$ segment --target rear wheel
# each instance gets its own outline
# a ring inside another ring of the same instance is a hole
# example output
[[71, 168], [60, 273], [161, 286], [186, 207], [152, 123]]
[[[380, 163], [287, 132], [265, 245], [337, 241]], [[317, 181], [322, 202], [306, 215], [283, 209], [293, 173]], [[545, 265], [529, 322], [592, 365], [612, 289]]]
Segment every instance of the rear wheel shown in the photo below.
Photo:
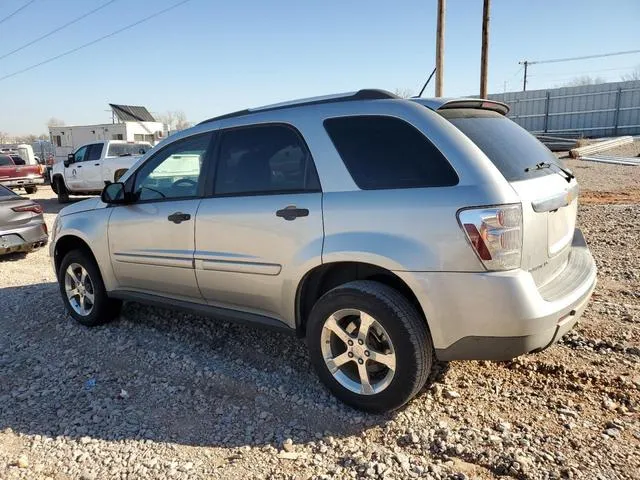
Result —
[[108, 297], [98, 268], [94, 260], [83, 250], [72, 250], [62, 260], [58, 274], [58, 281], [61, 294], [66, 308], [72, 317], [80, 323], [87, 326], [97, 326], [114, 319], [119, 314], [122, 302]]
[[307, 330], [307, 341], [312, 362], [321, 380], [342, 401], [356, 408], [371, 412], [382, 412], [399, 408], [415, 396], [424, 385], [434, 362], [434, 350], [426, 324], [413, 305], [401, 294], [392, 288], [374, 281], [360, 280], [337, 287], [320, 298], [312, 309]]
[[67, 190], [63, 180], [59, 177], [57, 177], [56, 180], [56, 191], [59, 203], [68, 203], [69, 199], [69, 194]]
[[25, 192], [28, 194], [33, 194], [37, 192], [37, 186], [27, 186], [29, 187], [25, 187]]

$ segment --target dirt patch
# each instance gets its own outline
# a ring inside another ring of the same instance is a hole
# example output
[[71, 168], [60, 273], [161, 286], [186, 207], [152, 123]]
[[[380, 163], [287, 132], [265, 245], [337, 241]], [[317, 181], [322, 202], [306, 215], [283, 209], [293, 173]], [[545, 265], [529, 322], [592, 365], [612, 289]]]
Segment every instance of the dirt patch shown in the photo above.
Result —
[[581, 192], [579, 202], [582, 204], [629, 204], [640, 203], [640, 189], [630, 189], [623, 191], [587, 191]]

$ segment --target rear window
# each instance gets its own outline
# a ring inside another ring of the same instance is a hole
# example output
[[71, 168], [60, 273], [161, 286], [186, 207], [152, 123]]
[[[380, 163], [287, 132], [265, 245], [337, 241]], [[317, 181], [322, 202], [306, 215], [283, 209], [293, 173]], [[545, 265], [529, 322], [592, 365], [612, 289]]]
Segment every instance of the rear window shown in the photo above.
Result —
[[[0, 186], [0, 200], [8, 199], [9, 198], [16, 197], [19, 196], [9, 189], [1, 185]], [[0, 157], [0, 161], [2, 159], [1, 155]]]
[[474, 109], [445, 109], [437, 112], [452, 123], [479, 147], [498, 169], [508, 181], [517, 181], [557, 173], [552, 169], [535, 169], [525, 173], [525, 168], [532, 167], [541, 162], [547, 162], [561, 166], [556, 156], [532, 135], [514, 122], [497, 112]]
[[458, 175], [441, 153], [423, 134], [410, 124], [398, 118], [385, 116], [351, 116], [328, 119], [324, 121], [324, 126], [353, 179], [360, 189], [367, 190], [430, 187], [452, 186], [458, 184]]
[[152, 146], [147, 144], [127, 144], [111, 143], [108, 150], [107, 155], [109, 157], [132, 156], [139, 156], [144, 154], [148, 151], [152, 149]]
[[13, 163], [10, 157], [5, 155], [0, 155], [0, 166], [6, 166], [13, 165]]

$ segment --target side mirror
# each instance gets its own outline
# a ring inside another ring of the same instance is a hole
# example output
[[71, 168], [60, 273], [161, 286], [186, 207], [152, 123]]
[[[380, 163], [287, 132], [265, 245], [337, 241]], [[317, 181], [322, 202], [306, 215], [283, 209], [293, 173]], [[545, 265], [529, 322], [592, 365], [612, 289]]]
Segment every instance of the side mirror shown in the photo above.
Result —
[[75, 154], [73, 153], [69, 153], [67, 157], [67, 161], [70, 163], [74, 163], [75, 161]]
[[125, 204], [131, 202], [131, 195], [126, 192], [124, 183], [120, 182], [116, 182], [114, 183], [110, 183], [104, 187], [101, 195], [101, 199], [103, 203], [110, 204]]

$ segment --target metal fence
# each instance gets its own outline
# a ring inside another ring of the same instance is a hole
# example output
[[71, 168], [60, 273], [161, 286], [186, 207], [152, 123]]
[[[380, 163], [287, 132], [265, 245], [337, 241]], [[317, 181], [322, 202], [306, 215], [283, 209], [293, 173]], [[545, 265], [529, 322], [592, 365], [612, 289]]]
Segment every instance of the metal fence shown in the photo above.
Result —
[[489, 98], [507, 103], [512, 108], [508, 116], [530, 132], [538, 134], [544, 133], [561, 136], [569, 136], [600, 137], [622, 135], [640, 135], [640, 81], [628, 81], [542, 90], [535, 90], [523, 92], [507, 92], [503, 94], [490, 94]]

